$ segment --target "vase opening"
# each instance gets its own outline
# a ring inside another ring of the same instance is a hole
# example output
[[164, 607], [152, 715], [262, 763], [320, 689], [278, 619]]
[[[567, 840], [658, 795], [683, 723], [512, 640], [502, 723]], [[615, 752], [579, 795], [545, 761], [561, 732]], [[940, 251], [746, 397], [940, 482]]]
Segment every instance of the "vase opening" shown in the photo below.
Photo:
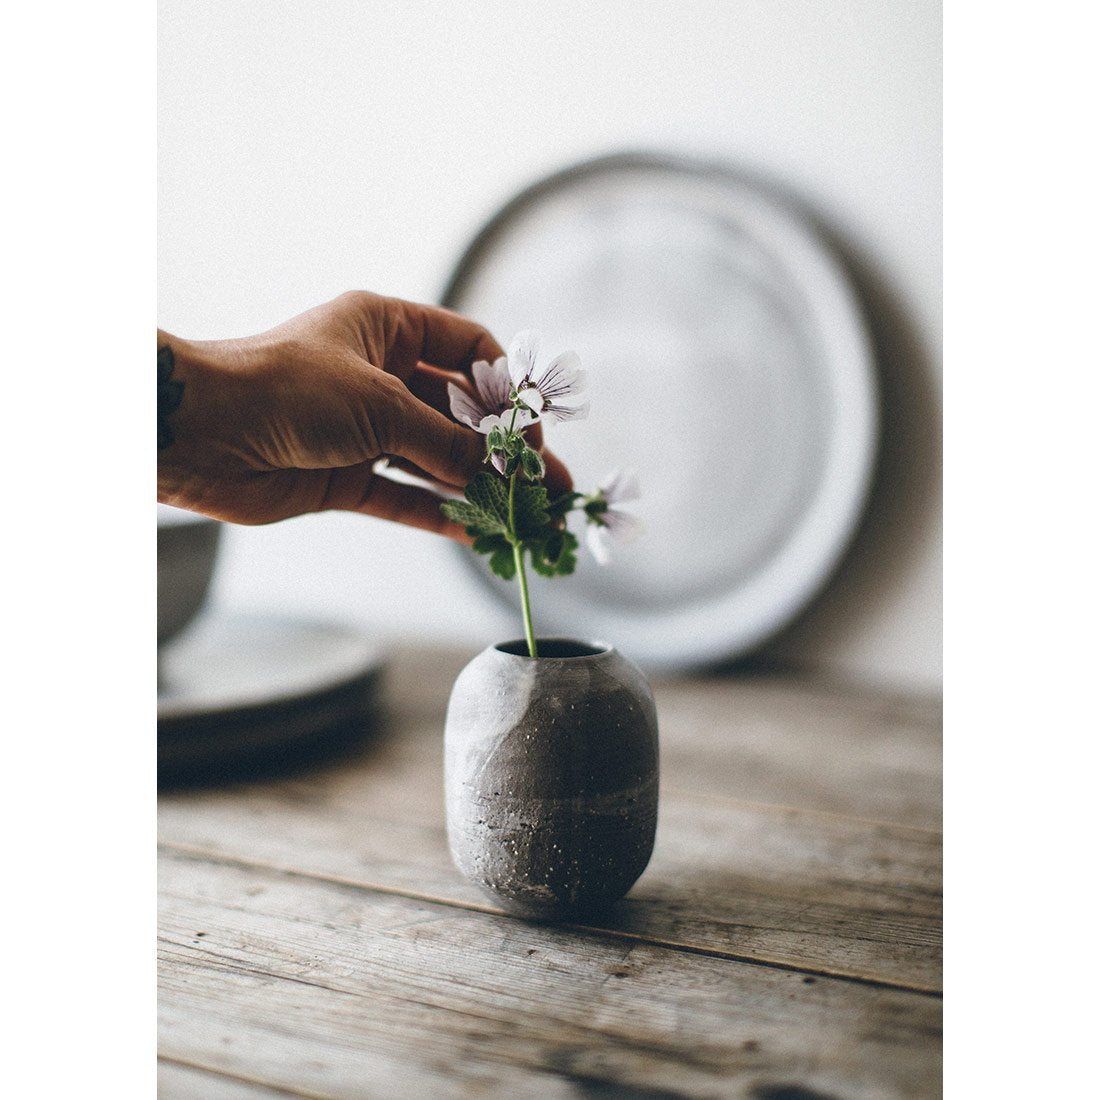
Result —
[[[608, 653], [612, 647], [599, 643], [588, 643], [566, 638], [537, 638], [536, 642], [539, 660], [544, 658], [563, 659], [593, 657]], [[496, 645], [495, 649], [500, 652], [516, 656], [529, 657], [529, 650], [525, 639], [518, 639]]]

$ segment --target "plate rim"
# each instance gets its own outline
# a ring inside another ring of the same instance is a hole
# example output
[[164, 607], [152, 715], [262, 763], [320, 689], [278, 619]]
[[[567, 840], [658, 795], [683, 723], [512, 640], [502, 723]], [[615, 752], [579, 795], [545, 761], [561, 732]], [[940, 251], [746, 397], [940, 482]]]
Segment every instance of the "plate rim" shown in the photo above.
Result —
[[[827, 434], [829, 460], [835, 462], [839, 445], [847, 457], [846, 482], [824, 484], [815, 494], [791, 537], [782, 543], [777, 559], [804, 540], [811, 525], [806, 518], [831, 494], [832, 513], [814, 519], [819, 547], [816, 557], [747, 629], [715, 620], [687, 646], [661, 652], [650, 649], [632, 655], [648, 672], [673, 674], [744, 657], [794, 622], [825, 589], [847, 552], [865, 516], [881, 445], [881, 395], [871, 331], [866, 309], [841, 254], [814, 218], [775, 184], [732, 162], [677, 153], [630, 149], [580, 160], [539, 178], [517, 191], [484, 221], [453, 266], [439, 299], [444, 308], [461, 310], [460, 296], [500, 234], [506, 231], [511, 222], [544, 197], [554, 196], [591, 178], [613, 173], [656, 172], [724, 185], [751, 198], [797, 236], [831, 285], [825, 288], [837, 299], [848, 325], [844, 337], [851, 340], [851, 358], [844, 371], [837, 371], [835, 349], [827, 359], [828, 376], [855, 406], [845, 411], [854, 420], [856, 432], [840, 442], [835, 428]], [[453, 548], [477, 583], [498, 603], [518, 612], [483, 566], [465, 546]], [[746, 589], [744, 585], [733, 584], [728, 596], [716, 596], [712, 608]], [[546, 623], [550, 633], [560, 633], [562, 622]], [[660, 618], [684, 614], [682, 608]]]
[[[361, 681], [381, 674], [386, 664], [383, 647], [350, 624], [331, 618], [308, 618], [291, 614], [216, 608], [203, 612], [193, 625], [195, 630], [205, 629], [278, 628], [296, 629], [341, 637], [360, 646], [364, 660], [357, 660], [355, 665], [327, 671], [324, 677], [308, 688], [285, 687], [262, 698], [251, 695], [238, 695], [230, 703], [206, 700], [197, 704], [158, 695], [157, 706], [158, 723], [190, 722], [202, 718], [222, 718], [232, 715], [244, 715], [292, 706], [345, 689]], [[182, 633], [178, 645], [186, 645], [191, 639]]]

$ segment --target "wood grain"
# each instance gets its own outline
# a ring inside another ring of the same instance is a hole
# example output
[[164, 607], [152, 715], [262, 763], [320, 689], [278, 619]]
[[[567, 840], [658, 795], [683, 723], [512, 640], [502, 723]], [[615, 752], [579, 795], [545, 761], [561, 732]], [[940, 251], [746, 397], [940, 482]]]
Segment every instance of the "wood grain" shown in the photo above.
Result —
[[940, 831], [942, 822], [942, 748], [940, 707], [935, 701], [850, 693], [778, 678], [759, 677], [732, 681], [673, 682], [655, 685], [663, 753], [662, 763], [671, 782], [701, 794], [796, 807]]
[[570, 929], [556, 928], [300, 877], [168, 853], [162, 858], [161, 1023], [163, 1057], [230, 1076], [223, 1096], [264, 1095], [263, 1088], [330, 1097], [513, 1096], [734, 1097], [804, 1096], [889, 1099], [938, 1095], [939, 1002], [926, 996], [689, 954]]
[[[652, 685], [659, 715], [663, 774], [696, 793], [790, 806], [940, 830], [942, 817], [942, 703], [936, 698], [857, 690], [778, 675], [746, 675], [735, 677], [678, 678], [655, 681]], [[386, 692], [393, 713], [403, 723], [433, 725], [440, 733], [451, 683], [473, 652], [446, 648], [416, 650], [398, 648], [387, 672]]]
[[320, 1097], [316, 1094], [229, 1075], [209, 1067], [175, 1061], [162, 1056], [158, 1061], [157, 1100], [276, 1100], [287, 1097]]
[[[656, 849], [648, 870], [623, 904], [597, 926], [620, 934], [704, 951], [925, 991], [941, 989], [940, 922], [941, 918], [940, 837], [936, 832], [826, 812], [750, 802], [702, 791], [680, 761], [711, 759], [710, 767], [698, 766], [713, 791], [731, 771], [713, 737], [703, 741], [700, 720], [662, 728], [662, 794]], [[426, 708], [423, 692], [402, 713], [395, 708], [387, 737], [356, 759], [306, 777], [217, 792], [173, 796], [161, 800], [161, 840], [179, 847], [483, 908], [492, 904], [455, 872], [447, 848], [442, 808], [441, 713]], [[772, 688], [753, 706], [771, 709], [777, 691]], [[769, 740], [774, 754], [783, 751], [781, 731]], [[679, 754], [669, 743], [687, 746]]]
[[377, 736], [357, 754], [304, 774], [161, 797], [160, 1095], [192, 1098], [351, 1097], [744, 1098], [750, 1100], [928, 1097], [940, 1096], [940, 745], [938, 705], [934, 701], [870, 695], [771, 677], [657, 683], [662, 749], [661, 809], [654, 860], [634, 890], [605, 920], [584, 926], [538, 926], [502, 914], [454, 871], [447, 849], [442, 810], [442, 725], [449, 684], [469, 653], [401, 653], [388, 671], [387, 713]]

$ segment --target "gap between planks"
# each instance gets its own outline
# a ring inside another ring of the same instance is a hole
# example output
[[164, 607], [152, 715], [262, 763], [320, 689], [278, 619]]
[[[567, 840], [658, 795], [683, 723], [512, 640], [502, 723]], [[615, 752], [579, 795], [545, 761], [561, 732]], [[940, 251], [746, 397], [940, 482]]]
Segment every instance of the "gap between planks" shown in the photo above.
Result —
[[[864, 986], [913, 993], [942, 1001], [942, 989], [930, 986], [872, 978], [840, 970], [795, 965], [788, 962], [713, 948], [705, 948], [670, 940], [584, 923], [561, 922], [557, 926], [685, 953], [817, 977], [830, 978]], [[217, 864], [257, 869], [290, 877], [314, 881], [494, 916], [510, 917], [506, 910], [486, 904], [480, 904], [338, 875], [289, 867], [266, 861], [225, 854], [195, 845], [161, 840], [158, 849]]]
[[229, 1081], [264, 1090], [276, 1095], [298, 1098], [302, 1100], [334, 1100], [330, 1095], [313, 1092], [308, 1092], [238, 1073], [234, 1073], [205, 1064], [176, 1057], [158, 1054], [157, 1061], [165, 1066], [174, 1067], [206, 1074], [224, 1081]]

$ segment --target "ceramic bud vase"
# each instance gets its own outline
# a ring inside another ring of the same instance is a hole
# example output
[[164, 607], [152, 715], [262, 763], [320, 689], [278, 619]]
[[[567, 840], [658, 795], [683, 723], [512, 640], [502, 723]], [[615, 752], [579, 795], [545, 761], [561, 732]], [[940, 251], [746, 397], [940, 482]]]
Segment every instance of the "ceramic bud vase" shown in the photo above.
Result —
[[445, 739], [446, 810], [449, 842], [455, 863], [466, 876], [508, 910], [533, 919], [563, 919], [600, 909], [625, 895], [647, 866], [655, 838], [658, 792], [658, 731], [653, 697], [641, 671], [612, 647], [560, 639], [537, 640], [538, 658], [530, 659], [524, 640], [488, 647], [465, 667], [454, 684], [447, 712]]

